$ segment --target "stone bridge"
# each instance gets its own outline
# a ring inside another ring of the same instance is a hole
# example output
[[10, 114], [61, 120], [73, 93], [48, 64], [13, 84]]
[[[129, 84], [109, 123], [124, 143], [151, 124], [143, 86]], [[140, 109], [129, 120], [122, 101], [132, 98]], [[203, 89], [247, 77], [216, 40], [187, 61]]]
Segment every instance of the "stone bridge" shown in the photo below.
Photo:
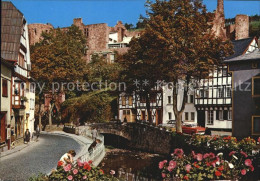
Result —
[[165, 154], [169, 154], [171, 150], [172, 141], [172, 133], [163, 129], [151, 125], [139, 123], [126, 123], [120, 124], [111, 122], [109, 123], [98, 123], [90, 125], [91, 128], [97, 128], [98, 132], [102, 134], [111, 134], [119, 136], [129, 140], [130, 144], [127, 146], [137, 149], [154, 153]]

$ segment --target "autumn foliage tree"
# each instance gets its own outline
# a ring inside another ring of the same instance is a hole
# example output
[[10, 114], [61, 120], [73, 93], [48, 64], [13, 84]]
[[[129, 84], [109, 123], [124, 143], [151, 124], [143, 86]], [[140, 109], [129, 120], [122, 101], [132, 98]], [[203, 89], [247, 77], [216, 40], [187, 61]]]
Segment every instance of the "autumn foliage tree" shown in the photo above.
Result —
[[[142, 62], [142, 65], [148, 64], [147, 65], [143, 72], [136, 72], [137, 77], [147, 77], [147, 74], [159, 80], [164, 80], [173, 84], [172, 94], [173, 98], [173, 111], [175, 115], [177, 132], [182, 132], [181, 121], [182, 115], [187, 101], [188, 91], [188, 86], [192, 80], [195, 80], [207, 77], [210, 71], [232, 52], [232, 47], [230, 42], [224, 42], [220, 39], [216, 38], [212, 29], [212, 23], [214, 15], [215, 14], [207, 12], [206, 7], [202, 4], [200, 0], [156, 0], [154, 3], [150, 2], [147, 3], [149, 19], [148, 20], [143, 35], [134, 43], [130, 44], [131, 52], [130, 58], [126, 58], [125, 61], [130, 62], [129, 71], [135, 71], [137, 66]], [[177, 84], [181, 82], [183, 83], [183, 100], [177, 101], [178, 94], [180, 94]]]
[[[72, 25], [72, 26], [65, 30], [57, 29], [53, 29], [48, 32], [42, 33], [42, 40], [31, 47], [31, 53], [32, 69], [31, 73], [34, 78], [43, 86], [45, 91], [51, 91], [53, 96], [61, 91], [66, 91], [66, 87], [63, 88], [60, 86], [55, 87], [55, 90], [51, 90], [53, 87], [53, 85], [61, 85], [61, 83], [66, 83], [79, 81], [83, 78], [85, 65], [86, 65], [82, 58], [84, 54], [86, 41], [81, 31], [76, 26]], [[51, 113], [54, 106], [54, 101], [52, 101], [49, 112], [49, 125], [52, 125]], [[38, 91], [39, 97], [43, 97], [44, 92]], [[39, 98], [40, 102], [39, 103], [41, 108], [42, 101], [45, 99]]]

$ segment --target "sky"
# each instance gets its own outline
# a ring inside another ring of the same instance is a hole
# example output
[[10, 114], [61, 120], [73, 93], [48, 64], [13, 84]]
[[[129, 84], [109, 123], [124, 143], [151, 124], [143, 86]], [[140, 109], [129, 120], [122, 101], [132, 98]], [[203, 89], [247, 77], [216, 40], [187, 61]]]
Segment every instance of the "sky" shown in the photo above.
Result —
[[[28, 24], [37, 23], [51, 23], [55, 27], [66, 27], [70, 26], [73, 22], [73, 18], [82, 18], [84, 24], [89, 24], [106, 23], [110, 26], [114, 26], [120, 19], [124, 23], [131, 23], [135, 25], [139, 18], [140, 14], [146, 15], [146, 9], [144, 6], [146, 0], [10, 0], [24, 15], [28, 23]], [[232, 18], [239, 14], [253, 15], [257, 14], [260, 15], [260, 0], [249, 1], [247, 0], [242, 1], [242, 0], [237, 1], [233, 0], [224, 0], [224, 4], [225, 18]], [[217, 4], [217, 0], [204, 0], [203, 2], [206, 6], [209, 12], [211, 12], [216, 9]]]

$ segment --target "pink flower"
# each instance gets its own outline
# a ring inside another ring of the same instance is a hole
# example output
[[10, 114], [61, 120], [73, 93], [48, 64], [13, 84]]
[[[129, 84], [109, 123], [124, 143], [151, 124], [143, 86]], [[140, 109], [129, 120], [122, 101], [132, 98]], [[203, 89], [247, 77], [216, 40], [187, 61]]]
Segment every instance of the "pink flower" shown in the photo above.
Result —
[[246, 175], [246, 170], [244, 169], [242, 169], [241, 172], [242, 175]]
[[203, 155], [199, 153], [198, 155], [197, 153], [197, 159], [198, 161], [202, 161], [203, 157]]
[[215, 154], [211, 152], [210, 154], [209, 152], [209, 156], [211, 159], [215, 158]]
[[110, 172], [111, 175], [114, 175], [115, 173], [114, 169], [113, 171], [112, 169]]
[[245, 152], [241, 151], [240, 152], [246, 159], [248, 156]]
[[192, 155], [194, 159], [196, 159], [196, 155], [194, 151], [192, 151]]
[[83, 179], [87, 179], [87, 178], [86, 174], [84, 177], [83, 175]]
[[166, 174], [164, 173], [162, 173], [162, 178], [165, 178], [166, 176]]
[[188, 164], [185, 166], [186, 171], [189, 172], [190, 172], [191, 166], [192, 165]]
[[260, 144], [260, 136], [258, 139], [258, 143]]
[[180, 158], [182, 157], [184, 152], [183, 151], [182, 149], [176, 148], [174, 151], [174, 155], [175, 155]]
[[73, 173], [75, 176], [78, 172], [78, 170], [76, 169], [75, 170], [74, 168]]
[[72, 180], [73, 179], [72, 175], [70, 175], [66, 178], [68, 178], [68, 180]]
[[252, 165], [252, 161], [250, 159], [246, 159], [245, 162], [246, 167], [247, 166], [251, 166]]
[[177, 164], [176, 161], [171, 160], [169, 163], [169, 166], [173, 167], [173, 170], [175, 168]]
[[250, 168], [252, 172], [254, 171], [254, 167], [251, 165], [250, 164]]
[[205, 160], [208, 156], [209, 158], [209, 154], [207, 153], [206, 154], [205, 153], [203, 157]]
[[80, 168], [81, 166], [82, 168], [83, 164], [78, 158], [77, 163]]
[[231, 156], [237, 152], [235, 151], [231, 151], [229, 154], [229, 156]]
[[71, 165], [69, 164], [63, 167], [65, 169], [63, 170], [67, 172], [71, 170]]
[[159, 162], [159, 169], [162, 169], [164, 166], [165, 162], [164, 161], [160, 161], [162, 162]]

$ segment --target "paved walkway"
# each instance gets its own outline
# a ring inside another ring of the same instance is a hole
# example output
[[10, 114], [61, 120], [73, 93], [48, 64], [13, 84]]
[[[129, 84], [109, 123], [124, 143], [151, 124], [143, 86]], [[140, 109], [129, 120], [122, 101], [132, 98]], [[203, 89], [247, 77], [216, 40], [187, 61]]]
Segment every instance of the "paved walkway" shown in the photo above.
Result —
[[53, 168], [56, 168], [57, 163], [61, 156], [69, 150], [74, 149], [76, 153], [80, 153], [83, 147], [76, 141], [73, 138], [60, 135], [56, 135], [46, 134], [41, 134], [38, 142], [35, 142], [25, 147], [23, 145], [15, 150], [8, 151], [4, 156], [0, 158], [0, 180], [9, 181], [26, 181], [30, 176], [39, 174], [40, 173], [46, 173], [46, 174], [50, 173]]

